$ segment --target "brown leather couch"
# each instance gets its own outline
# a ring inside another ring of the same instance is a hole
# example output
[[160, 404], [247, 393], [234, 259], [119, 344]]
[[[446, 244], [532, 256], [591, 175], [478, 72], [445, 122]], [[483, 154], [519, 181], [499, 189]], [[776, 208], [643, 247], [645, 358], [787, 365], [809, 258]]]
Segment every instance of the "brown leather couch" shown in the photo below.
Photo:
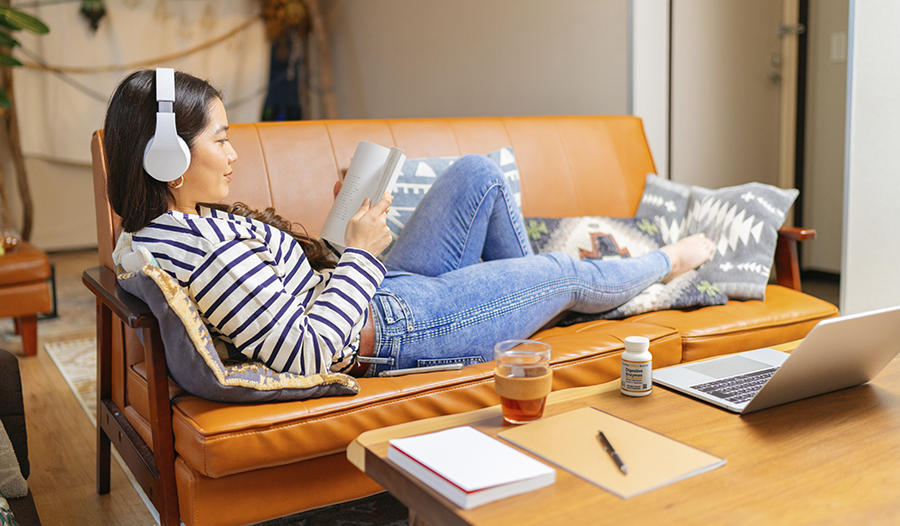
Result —
[[0, 318], [11, 317], [15, 318], [16, 330], [21, 336], [24, 356], [33, 356], [37, 354], [37, 315], [44, 313], [50, 313], [52, 309], [49, 281], [51, 274], [51, 269], [47, 255], [36, 247], [25, 241], [19, 241], [17, 245], [0, 257]]
[[[344, 454], [347, 444], [366, 430], [429, 417], [472, 410], [499, 403], [493, 388], [491, 363], [466, 367], [462, 371], [361, 379], [359, 395], [292, 402], [249, 405], [215, 403], [187, 394], [165, 379], [165, 362], [150, 311], [115, 285], [111, 253], [118, 229], [104, 194], [106, 175], [101, 131], [92, 140], [101, 267], [85, 271], [85, 281], [98, 295], [100, 358], [99, 403], [98, 490], [107, 490], [109, 436], [152, 498], [166, 524], [176, 524], [179, 517], [187, 526], [248, 524], [379, 492], [381, 488], [351, 465]], [[587, 116], [583, 117], [484, 118], [317, 121], [232, 125], [229, 136], [241, 159], [235, 164], [229, 200], [241, 200], [255, 207], [272, 206], [316, 235], [332, 200], [332, 189], [360, 140], [402, 147], [410, 158], [492, 152], [504, 146], [513, 146], [519, 166], [524, 215], [551, 217], [589, 215], [632, 216], [638, 206], [646, 173], [656, 171], [639, 118]], [[800, 292], [794, 243], [815, 233], [789, 228], [779, 241], [778, 285], [769, 285], [765, 301], [738, 302], [686, 311], [654, 312], [618, 321], [601, 321], [544, 330], [533, 336], [553, 345], [554, 389], [590, 385], [618, 378], [624, 337], [638, 335], [649, 337], [656, 367], [800, 339], [820, 320], [836, 315], [836, 307]], [[130, 326], [144, 332], [145, 349]]]

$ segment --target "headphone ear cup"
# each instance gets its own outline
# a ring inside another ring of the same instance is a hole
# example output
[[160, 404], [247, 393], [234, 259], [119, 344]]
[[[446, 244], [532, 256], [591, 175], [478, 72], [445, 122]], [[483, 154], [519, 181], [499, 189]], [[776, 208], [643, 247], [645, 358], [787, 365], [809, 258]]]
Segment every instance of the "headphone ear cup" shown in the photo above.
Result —
[[186, 143], [177, 134], [175, 126], [175, 113], [157, 113], [157, 125], [155, 135], [149, 140], [144, 152], [143, 163], [144, 169], [155, 179], [163, 182], [167, 182], [175, 180], [182, 176], [190, 164], [190, 150]]

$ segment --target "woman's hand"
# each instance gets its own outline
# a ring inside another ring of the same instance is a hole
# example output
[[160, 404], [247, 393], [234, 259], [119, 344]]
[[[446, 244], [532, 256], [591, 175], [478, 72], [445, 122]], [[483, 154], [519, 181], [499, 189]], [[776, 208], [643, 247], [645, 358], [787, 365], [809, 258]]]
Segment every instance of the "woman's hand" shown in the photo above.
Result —
[[[367, 251], [376, 256], [389, 246], [392, 240], [390, 231], [386, 225], [386, 218], [393, 196], [387, 194], [374, 206], [370, 206], [370, 200], [366, 198], [357, 213], [350, 219], [345, 232], [345, 246], [362, 249]], [[339, 185], [335, 185], [335, 189], [339, 189]]]

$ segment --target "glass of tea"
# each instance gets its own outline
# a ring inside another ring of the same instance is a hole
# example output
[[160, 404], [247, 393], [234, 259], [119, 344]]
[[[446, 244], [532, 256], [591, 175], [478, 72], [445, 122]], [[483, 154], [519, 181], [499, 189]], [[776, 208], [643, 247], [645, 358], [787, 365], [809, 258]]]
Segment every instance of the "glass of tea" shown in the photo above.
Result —
[[546, 398], [552, 388], [552, 372], [550, 365], [551, 346], [542, 342], [531, 340], [506, 340], [496, 344], [494, 348], [495, 370], [495, 389], [500, 397], [502, 412], [505, 421], [514, 424], [522, 424], [539, 420], [543, 414]]

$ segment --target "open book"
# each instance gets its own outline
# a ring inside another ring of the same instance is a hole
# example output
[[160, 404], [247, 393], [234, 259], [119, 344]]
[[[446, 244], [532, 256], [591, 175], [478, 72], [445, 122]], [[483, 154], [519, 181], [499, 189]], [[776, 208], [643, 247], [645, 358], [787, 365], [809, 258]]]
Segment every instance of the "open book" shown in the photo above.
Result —
[[550, 485], [555, 481], [556, 473], [555, 469], [471, 427], [465, 426], [407, 438], [389, 440], [388, 459], [408, 472], [461, 508], [468, 509], [490, 502]]
[[333, 247], [341, 251], [344, 249], [344, 236], [348, 222], [359, 209], [367, 196], [373, 206], [382, 199], [385, 193], [392, 191], [406, 157], [401, 149], [395, 147], [389, 149], [367, 141], [360, 141], [356, 149], [341, 187], [323, 226], [320, 237]]

